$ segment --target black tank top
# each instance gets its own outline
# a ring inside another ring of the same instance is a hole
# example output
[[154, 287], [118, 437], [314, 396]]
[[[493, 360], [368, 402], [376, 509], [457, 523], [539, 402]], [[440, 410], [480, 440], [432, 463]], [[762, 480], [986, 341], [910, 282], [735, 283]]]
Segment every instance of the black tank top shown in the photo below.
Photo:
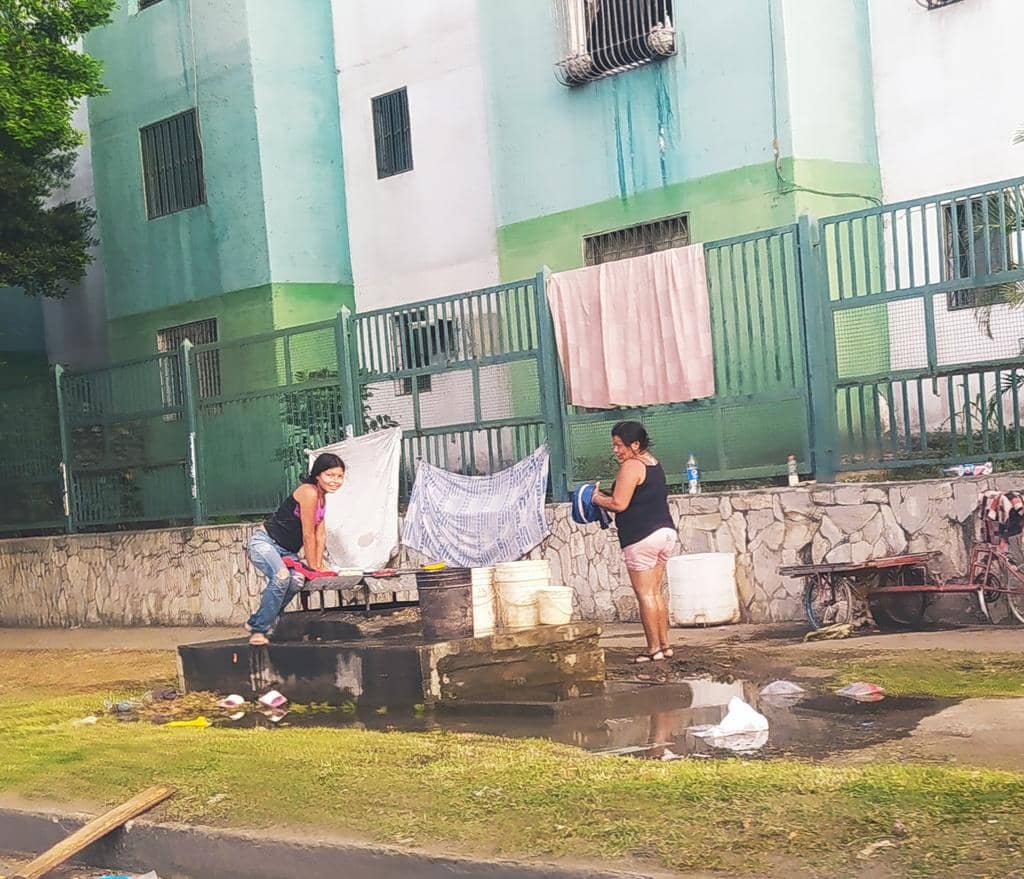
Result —
[[[298, 553], [303, 545], [303, 536], [299, 504], [292, 495], [288, 495], [281, 503], [278, 508], [264, 523], [264, 527], [271, 539], [281, 547], [293, 553]], [[316, 509], [316, 524], [323, 520], [324, 508], [321, 503]]]
[[616, 514], [615, 518], [620, 545], [622, 549], [639, 542], [662, 528], [676, 529], [668, 507], [668, 489], [665, 473], [661, 464], [646, 465], [646, 477], [644, 482], [637, 486], [627, 509]]

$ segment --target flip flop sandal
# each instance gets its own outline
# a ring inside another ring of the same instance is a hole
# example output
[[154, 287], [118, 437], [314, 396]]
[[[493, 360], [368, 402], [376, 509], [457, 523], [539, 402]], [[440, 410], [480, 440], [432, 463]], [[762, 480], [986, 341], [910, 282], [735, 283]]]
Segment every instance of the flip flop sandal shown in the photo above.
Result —
[[633, 664], [640, 665], [662, 660], [665, 658], [661, 650], [657, 650], [652, 653], [640, 653], [632, 660]]
[[660, 649], [664, 658], [668, 659], [674, 657], [674, 648], [667, 646]]
[[250, 636], [248, 643], [252, 646], [265, 646], [269, 644], [269, 640], [264, 633], [256, 632]]

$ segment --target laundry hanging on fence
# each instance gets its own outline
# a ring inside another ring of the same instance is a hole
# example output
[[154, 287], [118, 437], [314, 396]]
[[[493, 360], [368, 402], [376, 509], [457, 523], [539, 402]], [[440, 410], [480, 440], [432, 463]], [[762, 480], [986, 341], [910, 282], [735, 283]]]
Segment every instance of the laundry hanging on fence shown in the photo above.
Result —
[[308, 452], [310, 467], [318, 454], [329, 452], [339, 455], [346, 464], [345, 481], [339, 490], [327, 496], [325, 511], [327, 562], [333, 570], [357, 568], [364, 571], [372, 571], [386, 566], [398, 548], [398, 496], [402, 430], [397, 428], [373, 432]]
[[708, 291], [703, 244], [694, 245], [550, 275], [546, 287], [568, 399], [574, 405], [591, 408], [664, 404], [714, 396], [715, 391]]
[[542, 446], [526, 458], [506, 470], [488, 476], [466, 476], [449, 472], [423, 462], [419, 462], [402, 534], [402, 543], [433, 561], [461, 567], [483, 567], [519, 559], [540, 543], [550, 531], [544, 514], [549, 467], [549, 450]]

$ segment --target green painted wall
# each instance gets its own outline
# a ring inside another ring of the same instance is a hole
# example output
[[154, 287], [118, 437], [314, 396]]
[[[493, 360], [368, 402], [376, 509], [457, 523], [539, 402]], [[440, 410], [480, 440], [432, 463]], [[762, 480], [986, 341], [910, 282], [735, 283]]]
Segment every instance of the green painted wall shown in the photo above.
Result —
[[[155, 329], [211, 316], [218, 317], [223, 340], [329, 314], [352, 301], [330, 0], [227, 0], [213, 4], [166, 0], [137, 13], [135, 0], [122, 0], [111, 24], [88, 35], [86, 50], [103, 60], [109, 94], [89, 101], [92, 148], [107, 288], [112, 359], [154, 351]], [[191, 107], [199, 107], [207, 204], [164, 217], [146, 219], [138, 128]]]
[[19, 288], [0, 288], [0, 387], [17, 385], [26, 381], [46, 379], [48, 370], [43, 320], [42, 301], [37, 297], [29, 297]]

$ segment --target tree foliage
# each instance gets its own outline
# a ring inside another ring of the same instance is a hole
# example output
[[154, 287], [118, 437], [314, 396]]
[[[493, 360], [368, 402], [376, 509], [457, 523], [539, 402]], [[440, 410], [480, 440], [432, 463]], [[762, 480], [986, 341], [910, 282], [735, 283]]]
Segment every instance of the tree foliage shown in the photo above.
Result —
[[93, 210], [82, 203], [49, 204], [50, 195], [66, 186], [70, 179], [81, 136], [72, 126], [72, 112], [82, 98], [103, 93], [100, 63], [74, 48], [86, 32], [107, 22], [116, 0], [0, 0], [0, 286], [19, 286], [32, 295], [59, 296], [82, 277], [91, 257]]

